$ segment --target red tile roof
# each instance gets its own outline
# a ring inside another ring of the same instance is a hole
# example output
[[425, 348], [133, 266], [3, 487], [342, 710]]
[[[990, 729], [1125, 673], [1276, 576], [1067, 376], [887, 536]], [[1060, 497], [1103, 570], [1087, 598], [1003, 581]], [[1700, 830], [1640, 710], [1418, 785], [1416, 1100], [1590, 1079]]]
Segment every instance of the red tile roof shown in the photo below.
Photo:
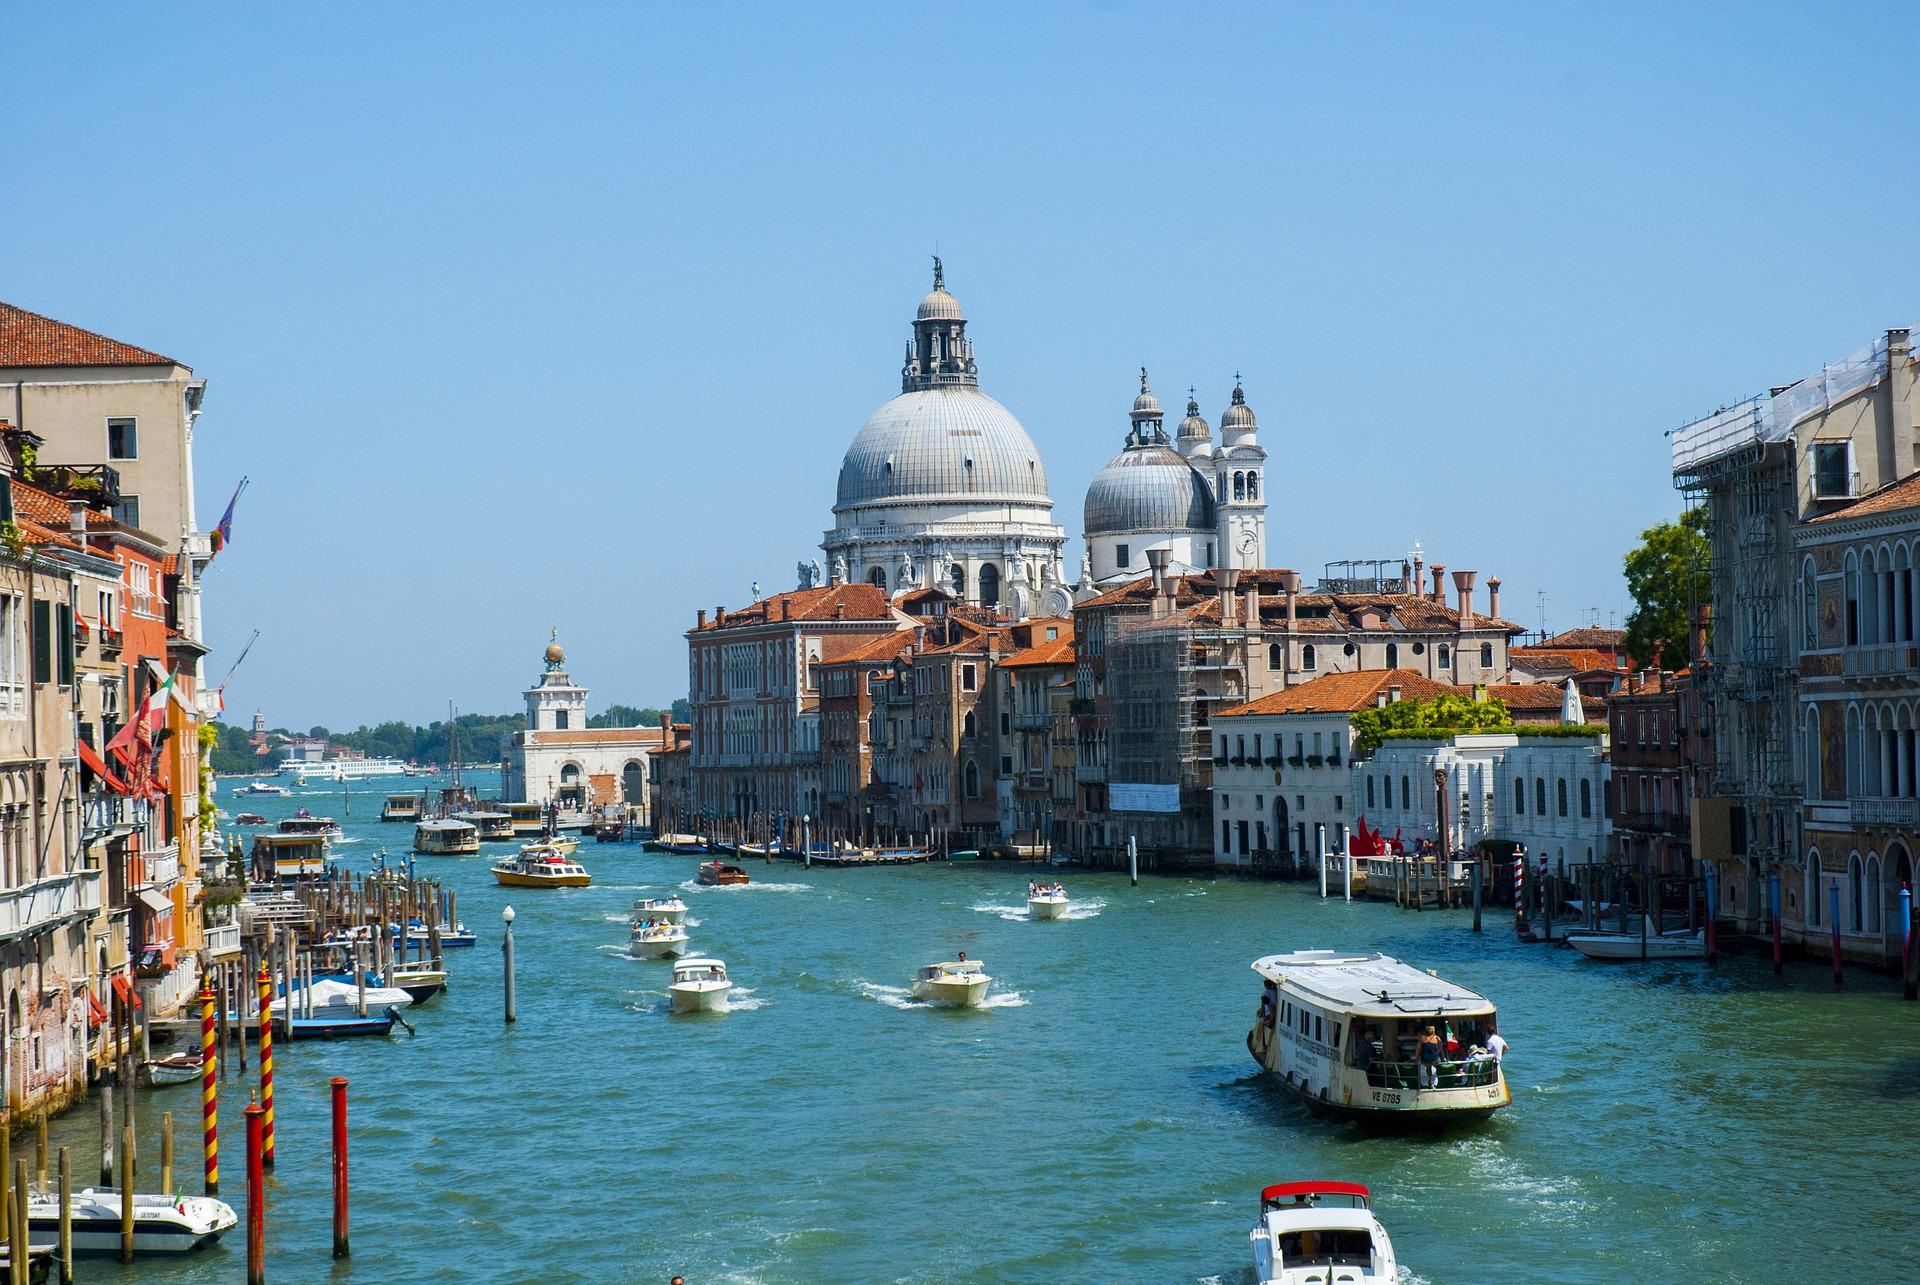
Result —
[[[1384, 632], [1428, 632], [1457, 630], [1460, 621], [1456, 607], [1422, 594], [1311, 593], [1296, 594], [1296, 631], [1302, 633], [1345, 633], [1362, 630], [1361, 618], [1368, 613], [1377, 618], [1372, 628]], [[1260, 613], [1264, 628], [1283, 627], [1284, 597], [1279, 588], [1279, 571], [1252, 570], [1241, 573], [1235, 592], [1242, 596], [1253, 589], [1260, 593]], [[1177, 606], [1185, 609], [1206, 602], [1214, 605], [1199, 618], [1218, 619], [1219, 589], [1211, 573], [1167, 577]], [[1075, 606], [1076, 610], [1125, 604], [1146, 606], [1153, 594], [1151, 578], [1143, 578], [1110, 590]], [[1525, 632], [1519, 625], [1475, 612], [1473, 629], [1500, 629], [1511, 635]]]
[[1414, 670], [1396, 669], [1326, 674], [1250, 702], [1218, 712], [1214, 717], [1267, 714], [1355, 712], [1373, 706], [1393, 686], [1399, 686], [1402, 699], [1429, 699], [1446, 693], [1469, 694], [1469, 689], [1439, 683]]
[[1075, 660], [1074, 640], [1071, 632], [1066, 632], [1059, 638], [1041, 643], [1003, 659], [998, 664], [999, 669], [1072, 664]]
[[695, 630], [710, 630], [795, 621], [821, 621], [835, 619], [859, 621], [883, 621], [893, 618], [886, 591], [865, 582], [798, 590], [776, 595], [738, 610], [725, 612]]
[[890, 662], [915, 643], [917, 633], [910, 629], [903, 629], [866, 643], [844, 654], [822, 659], [821, 666], [849, 664], [882, 664]]
[[1546, 640], [1541, 646], [1552, 648], [1584, 648], [1619, 649], [1625, 646], [1626, 634], [1625, 629], [1592, 626], [1566, 630]]
[[633, 728], [594, 728], [559, 730], [537, 730], [527, 732], [529, 745], [552, 746], [633, 743], [656, 745], [662, 741], [662, 729], [656, 726]]
[[1811, 523], [1831, 522], [1897, 510], [1920, 505], [1920, 471], [1902, 480], [1883, 487], [1843, 507], [1811, 519]]
[[50, 526], [66, 527], [71, 521], [71, 510], [67, 501], [17, 479], [11, 481], [12, 502], [16, 516], [29, 519]]
[[1509, 654], [1511, 663], [1537, 670], [1563, 672], [1570, 674], [1590, 672], [1595, 670], [1618, 671], [1623, 667], [1613, 656], [1605, 652], [1590, 648], [1546, 646], [1511, 647]]
[[0, 367], [116, 366], [179, 365], [165, 356], [8, 304], [0, 303]]

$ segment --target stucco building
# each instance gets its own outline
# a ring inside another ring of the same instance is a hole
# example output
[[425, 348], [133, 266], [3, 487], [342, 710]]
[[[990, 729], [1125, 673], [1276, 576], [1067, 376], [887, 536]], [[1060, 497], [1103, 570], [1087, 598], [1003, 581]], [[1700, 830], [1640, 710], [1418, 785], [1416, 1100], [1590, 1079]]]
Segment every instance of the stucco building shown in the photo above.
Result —
[[649, 824], [649, 758], [663, 743], [663, 730], [658, 727], [595, 728], [588, 726], [588, 689], [573, 682], [565, 667], [565, 652], [556, 639], [545, 649], [543, 674], [525, 693], [527, 728], [503, 738], [501, 750], [501, 796], [508, 800], [551, 804], [563, 810], [580, 811], [607, 805], [624, 805], [640, 824]]

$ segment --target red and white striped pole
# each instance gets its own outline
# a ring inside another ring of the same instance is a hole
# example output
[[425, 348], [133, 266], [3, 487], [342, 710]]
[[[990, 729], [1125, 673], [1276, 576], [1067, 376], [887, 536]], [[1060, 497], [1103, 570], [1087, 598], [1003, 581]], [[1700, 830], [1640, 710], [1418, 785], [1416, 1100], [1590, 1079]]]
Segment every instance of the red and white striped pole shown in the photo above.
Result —
[[259, 1025], [258, 1054], [260, 1071], [261, 1143], [260, 1159], [263, 1168], [272, 1168], [275, 1162], [274, 1141], [272, 999], [272, 979], [264, 962], [258, 974], [259, 1002]]
[[218, 1056], [213, 992], [204, 986], [200, 992], [203, 1060], [202, 1088], [203, 1143], [206, 1195], [216, 1195], [219, 1187], [218, 1142], [217, 1075]]

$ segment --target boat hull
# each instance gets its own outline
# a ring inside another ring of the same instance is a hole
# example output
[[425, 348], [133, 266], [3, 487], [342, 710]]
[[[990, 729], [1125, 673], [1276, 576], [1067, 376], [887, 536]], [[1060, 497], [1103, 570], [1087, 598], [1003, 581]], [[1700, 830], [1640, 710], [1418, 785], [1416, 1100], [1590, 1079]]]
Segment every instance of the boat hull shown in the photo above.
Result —
[[684, 933], [672, 938], [633, 939], [630, 944], [630, 953], [637, 958], [676, 958], [685, 954], [689, 941]]
[[966, 981], [916, 981], [912, 989], [915, 998], [931, 1003], [957, 1007], [977, 1007], [984, 1000], [991, 980], [983, 977], [976, 980]]
[[669, 992], [671, 1010], [676, 1013], [687, 1013], [704, 1011], [723, 1012], [728, 1011], [728, 996], [732, 987], [730, 983], [717, 986], [683, 987], [670, 987]]
[[1058, 898], [1046, 897], [1044, 898], [1029, 898], [1027, 904], [1030, 917], [1036, 920], [1056, 920], [1062, 917], [1069, 903], [1065, 897]]
[[1587, 958], [1605, 962], [1633, 962], [1663, 960], [1703, 960], [1706, 956], [1705, 934], [1703, 929], [1690, 934], [1650, 936], [1644, 940], [1637, 935], [1572, 933], [1566, 937], [1566, 943]]
[[509, 887], [534, 888], [552, 888], [585, 887], [591, 884], [590, 874], [568, 875], [535, 875], [496, 869], [492, 872], [499, 885]]
[[[135, 1194], [134, 1250], [137, 1255], [185, 1254], [211, 1244], [238, 1223], [236, 1214], [226, 1203], [206, 1197], [185, 1197], [189, 1213], [183, 1214], [168, 1199], [149, 1194]], [[121, 1244], [118, 1194], [107, 1191], [95, 1199], [90, 1189], [75, 1194], [70, 1222], [72, 1247], [76, 1256], [118, 1254]], [[31, 1240], [56, 1239], [59, 1231], [59, 1203], [56, 1197], [36, 1196], [30, 1200], [28, 1224]]]

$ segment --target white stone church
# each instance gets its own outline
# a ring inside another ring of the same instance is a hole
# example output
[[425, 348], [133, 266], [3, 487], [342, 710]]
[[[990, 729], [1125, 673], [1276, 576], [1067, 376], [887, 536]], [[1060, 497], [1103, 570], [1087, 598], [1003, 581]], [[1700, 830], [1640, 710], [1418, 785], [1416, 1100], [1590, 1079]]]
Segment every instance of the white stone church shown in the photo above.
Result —
[[552, 803], [564, 810], [584, 810], [610, 804], [623, 804], [638, 810], [637, 821], [646, 825], [650, 756], [661, 745], [662, 728], [593, 728], [588, 726], [588, 688], [574, 684], [565, 668], [565, 652], [556, 640], [545, 649], [545, 668], [536, 684], [525, 690], [527, 729], [501, 739], [501, 798], [506, 801]]

